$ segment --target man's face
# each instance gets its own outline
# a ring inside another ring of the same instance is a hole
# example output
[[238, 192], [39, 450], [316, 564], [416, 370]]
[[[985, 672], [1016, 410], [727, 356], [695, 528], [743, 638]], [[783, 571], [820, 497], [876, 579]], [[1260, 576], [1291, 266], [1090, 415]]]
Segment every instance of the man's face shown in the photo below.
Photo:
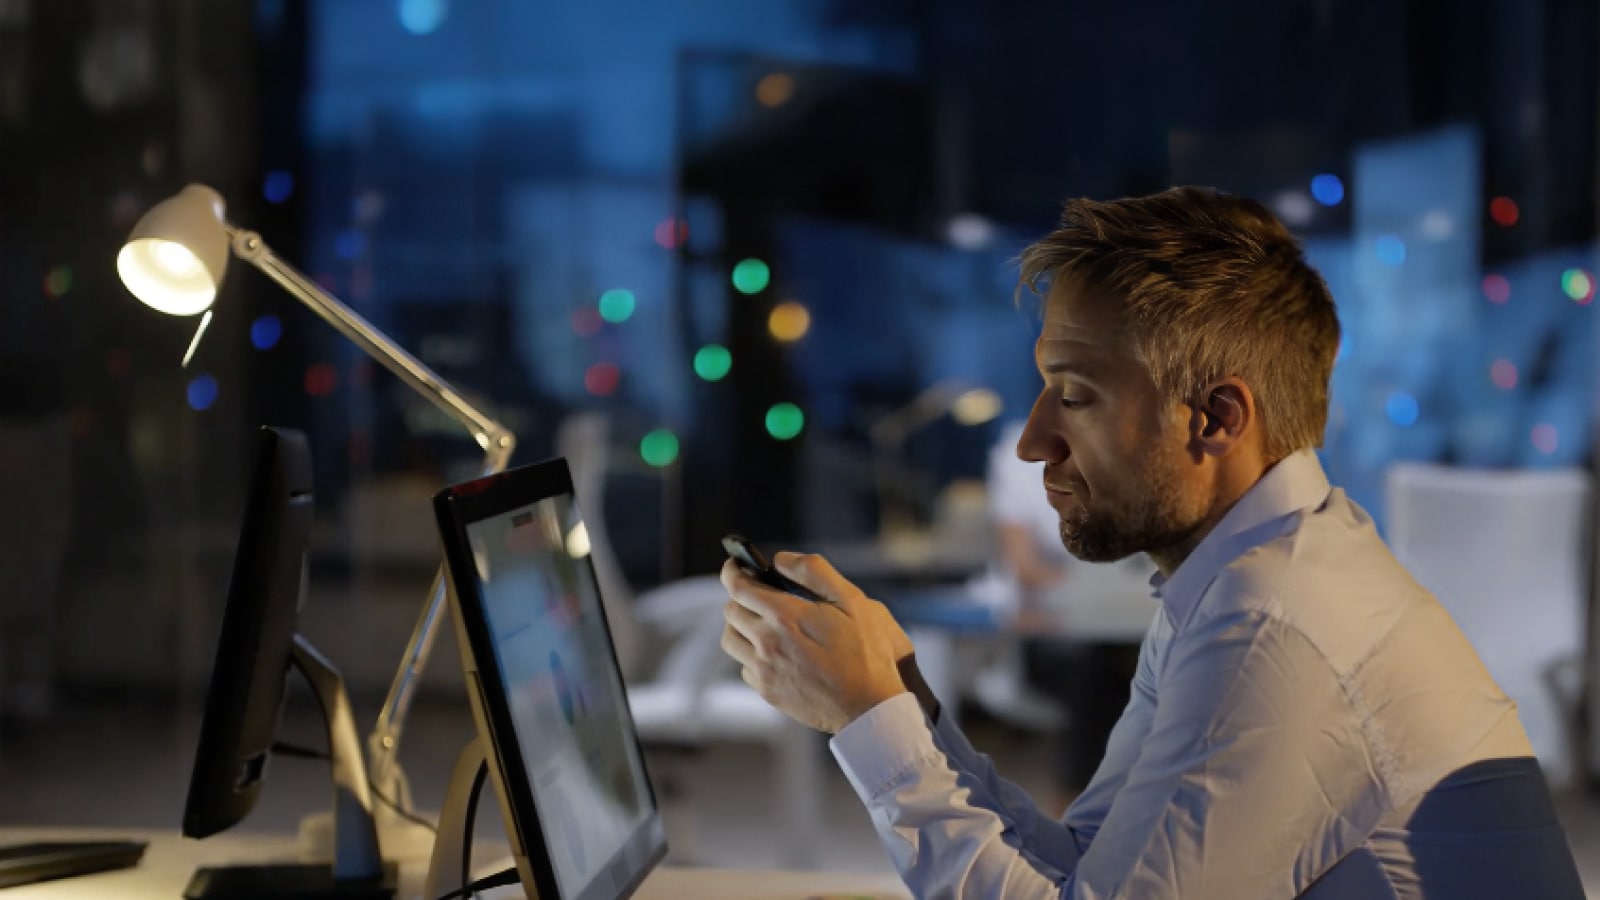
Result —
[[1200, 529], [1207, 512], [1211, 474], [1191, 445], [1190, 426], [1193, 412], [1188, 405], [1163, 398], [1138, 355], [1117, 302], [1060, 285], [1049, 296], [1036, 358], [1045, 383], [1017, 447], [1021, 459], [1045, 462], [1044, 480], [1049, 501], [1059, 514], [1061, 538], [1068, 552], [1088, 562], [1111, 562], [1143, 551], [1156, 555], [1169, 548], [1184, 546]]

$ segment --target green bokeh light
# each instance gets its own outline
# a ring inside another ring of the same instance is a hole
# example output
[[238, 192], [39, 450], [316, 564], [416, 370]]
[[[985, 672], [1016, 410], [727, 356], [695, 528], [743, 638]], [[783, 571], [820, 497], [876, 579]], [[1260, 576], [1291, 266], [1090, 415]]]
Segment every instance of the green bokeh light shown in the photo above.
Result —
[[732, 283], [737, 290], [745, 294], [756, 294], [767, 288], [770, 282], [770, 270], [766, 263], [759, 259], [747, 258], [735, 265], [732, 272]]
[[731, 369], [731, 353], [724, 347], [717, 344], [709, 344], [700, 348], [694, 356], [693, 367], [696, 374], [704, 380], [713, 382], [724, 378]]
[[636, 298], [632, 291], [624, 289], [611, 289], [603, 293], [599, 300], [599, 311], [601, 316], [605, 321], [615, 324], [627, 321], [634, 313], [636, 306]]
[[1593, 278], [1581, 269], [1573, 268], [1564, 271], [1561, 280], [1563, 290], [1568, 297], [1575, 301], [1582, 301], [1592, 297], [1595, 289]]
[[804, 426], [804, 415], [801, 409], [793, 403], [778, 403], [767, 410], [765, 422], [768, 433], [778, 440], [789, 440], [799, 435]]
[[640, 444], [640, 455], [647, 464], [656, 467], [666, 467], [677, 459], [680, 448], [678, 439], [674, 433], [667, 429], [656, 429], [645, 435]]

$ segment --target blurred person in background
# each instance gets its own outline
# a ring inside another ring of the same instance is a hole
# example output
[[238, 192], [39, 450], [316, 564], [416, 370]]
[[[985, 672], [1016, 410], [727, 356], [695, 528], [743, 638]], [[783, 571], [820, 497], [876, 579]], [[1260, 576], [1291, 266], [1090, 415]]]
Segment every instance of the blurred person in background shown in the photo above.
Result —
[[1005, 652], [1021, 653], [1021, 670], [1026, 686], [1048, 698], [1064, 717], [1064, 733], [1056, 736], [1055, 793], [1047, 805], [1052, 814], [1060, 815], [1091, 779], [1102, 758], [1112, 730], [1128, 702], [1138, 658], [1138, 643], [1122, 644], [1080, 640], [1074, 637], [1073, 591], [1097, 574], [1090, 569], [1103, 564], [1074, 561], [1062, 544], [1059, 517], [1041, 489], [1044, 466], [1016, 455], [1025, 423], [1009, 424], [990, 453], [986, 481], [999, 567], [1011, 615], [1009, 629], [1024, 636]]
[[833, 734], [831, 749], [869, 811], [894, 865], [917, 897], [1224, 898], [1582, 898], [1584, 889], [1518, 713], [1440, 604], [1396, 562], [1364, 511], [1328, 481], [1318, 458], [1340, 330], [1332, 296], [1285, 227], [1254, 201], [1183, 187], [1142, 199], [1068, 202], [1061, 226], [1022, 254], [1022, 282], [1045, 297], [1043, 330], [1034, 352], [1044, 383], [1017, 448], [1022, 459], [1044, 463], [1043, 481], [1066, 549], [1082, 561], [1109, 562], [1146, 552], [1160, 571], [1150, 581], [1161, 602], [1142, 646], [1130, 699], [1092, 783], [1059, 820], [1047, 815], [969, 744], [920, 679], [910, 641], [889, 614], [819, 557], [778, 554], [779, 568], [832, 602], [814, 603], [760, 585], [729, 562], [723, 646], [765, 700], [802, 723]]

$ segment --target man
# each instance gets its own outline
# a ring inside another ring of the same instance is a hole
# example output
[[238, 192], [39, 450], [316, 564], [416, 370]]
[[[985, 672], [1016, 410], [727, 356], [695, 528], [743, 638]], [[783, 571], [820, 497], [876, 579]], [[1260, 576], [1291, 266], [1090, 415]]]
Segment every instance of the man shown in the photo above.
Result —
[[1018, 444], [1020, 457], [1040, 461], [1065, 548], [1084, 561], [1110, 561], [1145, 551], [1160, 569], [1151, 582], [1161, 606], [1144, 641], [1130, 699], [1092, 783], [1059, 822], [1047, 818], [967, 743], [920, 681], [909, 641], [887, 613], [817, 557], [779, 555], [780, 569], [833, 601], [816, 605], [760, 586], [729, 565], [722, 577], [731, 594], [723, 645], [761, 696], [797, 720], [833, 734], [832, 750], [866, 804], [896, 867], [918, 897], [1245, 898], [1583, 897], [1582, 887], [1513, 704], [1498, 689], [1447, 614], [1391, 557], [1363, 511], [1327, 482], [1314, 452], [1326, 425], [1328, 383], [1340, 335], [1332, 298], [1285, 228], [1256, 202], [1187, 187], [1136, 200], [1067, 203], [1061, 228], [1023, 252], [1022, 280], [1046, 298], [1036, 358], [1045, 383]]

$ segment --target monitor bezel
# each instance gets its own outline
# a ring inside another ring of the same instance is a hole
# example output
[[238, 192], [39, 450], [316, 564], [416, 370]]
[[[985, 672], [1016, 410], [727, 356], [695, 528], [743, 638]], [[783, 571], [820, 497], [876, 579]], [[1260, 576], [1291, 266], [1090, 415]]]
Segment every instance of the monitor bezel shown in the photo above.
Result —
[[[517, 742], [513, 719], [490, 629], [467, 529], [470, 525], [524, 509], [545, 500], [568, 495], [580, 520], [582, 513], [566, 461], [558, 458], [452, 486], [435, 495], [434, 506], [449, 571], [454, 610], [463, 649], [462, 660], [491, 775], [501, 803], [524, 880], [532, 876], [534, 889], [527, 894], [549, 900], [589, 900], [584, 896], [568, 897], [561, 892], [534, 797], [532, 782]], [[629, 897], [665, 856], [667, 849], [660, 807], [625, 692], [620, 706], [643, 776], [650, 814], [629, 836], [622, 849], [607, 860], [602, 870], [610, 868], [642, 842], [643, 860], [615, 897]], [[606, 633], [611, 666], [619, 683], [625, 686], [602, 597], [594, 598]], [[598, 594], [601, 586], [590, 556], [582, 561]]]

